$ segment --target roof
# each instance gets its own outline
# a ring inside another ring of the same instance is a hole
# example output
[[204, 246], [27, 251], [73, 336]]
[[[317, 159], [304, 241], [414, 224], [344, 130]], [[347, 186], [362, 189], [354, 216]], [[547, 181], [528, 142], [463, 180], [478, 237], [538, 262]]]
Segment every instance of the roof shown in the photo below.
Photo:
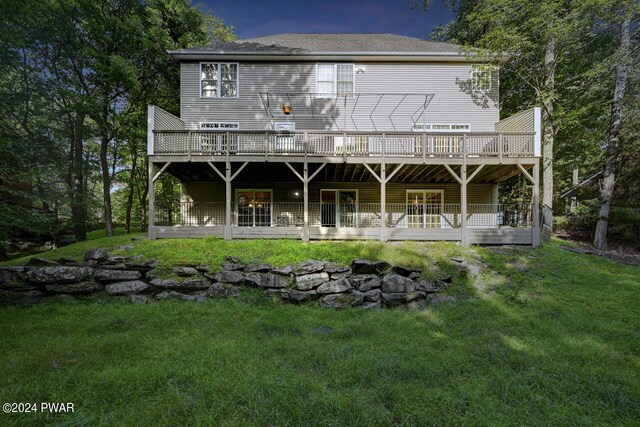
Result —
[[461, 58], [460, 46], [448, 43], [423, 40], [416, 38], [392, 34], [294, 34], [289, 33], [241, 40], [206, 46], [183, 49], [168, 52], [177, 59], [201, 59], [220, 56], [231, 57], [289, 57], [315, 59], [319, 57], [387, 57], [432, 58]]

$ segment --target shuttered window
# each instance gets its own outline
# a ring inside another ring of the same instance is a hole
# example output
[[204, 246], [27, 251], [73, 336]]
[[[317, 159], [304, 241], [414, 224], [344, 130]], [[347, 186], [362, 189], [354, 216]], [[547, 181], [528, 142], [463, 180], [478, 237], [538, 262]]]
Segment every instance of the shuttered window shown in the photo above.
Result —
[[200, 63], [200, 97], [238, 97], [238, 64], [224, 63]]
[[354, 64], [317, 64], [317, 93], [322, 96], [331, 96], [335, 95], [342, 96], [351, 96], [354, 91]]

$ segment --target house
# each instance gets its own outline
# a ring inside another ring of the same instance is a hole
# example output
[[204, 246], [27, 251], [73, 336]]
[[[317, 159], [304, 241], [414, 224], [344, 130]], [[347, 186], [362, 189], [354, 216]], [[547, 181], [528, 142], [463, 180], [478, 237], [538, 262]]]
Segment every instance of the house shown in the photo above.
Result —
[[[283, 34], [168, 52], [181, 66], [180, 118], [157, 107], [149, 106], [148, 139], [150, 194], [150, 238], [219, 236], [227, 239], [256, 238], [412, 240], [452, 240], [466, 243], [539, 245], [539, 205], [540, 111], [536, 107], [500, 121], [498, 66], [465, 56], [456, 45], [388, 34]], [[523, 174], [533, 185], [533, 200], [520, 206], [498, 204], [498, 183], [517, 174]], [[153, 184], [163, 172], [177, 177], [182, 183], [181, 200], [156, 202]]]

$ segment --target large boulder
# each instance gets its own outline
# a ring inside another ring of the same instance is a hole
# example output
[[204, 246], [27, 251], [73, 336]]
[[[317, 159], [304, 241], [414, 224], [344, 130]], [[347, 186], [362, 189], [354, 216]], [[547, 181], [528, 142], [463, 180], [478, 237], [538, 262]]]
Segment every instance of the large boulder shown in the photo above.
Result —
[[320, 285], [329, 281], [329, 275], [324, 272], [319, 273], [315, 273], [297, 276], [296, 275], [295, 282], [296, 288], [301, 291], [307, 291], [316, 288]]
[[359, 259], [361, 260], [353, 260], [351, 265], [351, 269], [354, 274], [380, 274], [388, 270], [391, 266], [390, 264], [384, 261], [377, 261], [365, 260]]
[[137, 280], [142, 278], [142, 274], [138, 271], [132, 270], [121, 270], [97, 269], [94, 275], [95, 279], [101, 282], [106, 283], [119, 282], [133, 280]]
[[315, 291], [319, 294], [325, 294], [342, 293], [352, 289], [350, 282], [345, 278], [341, 279], [327, 282], [320, 285]]
[[84, 256], [84, 260], [87, 261], [95, 261], [99, 263], [107, 261], [109, 259], [109, 255], [104, 249], [100, 248], [95, 248], [86, 252]]
[[350, 307], [354, 307], [362, 304], [363, 300], [361, 293], [357, 292], [350, 292], [352, 293], [332, 294], [325, 295], [320, 298], [320, 306], [327, 308], [333, 308], [337, 309]]
[[294, 289], [290, 289], [288, 292], [288, 297], [290, 302], [299, 303], [309, 301], [317, 297], [317, 293], [314, 291], [301, 291]]
[[384, 293], [384, 291], [381, 295], [383, 301], [385, 305], [390, 306], [396, 306], [405, 304], [419, 298], [419, 294], [416, 292], [412, 292], [404, 293], [406, 292], [398, 293]]
[[7, 267], [0, 267], [0, 288], [11, 288], [15, 286], [20, 286], [24, 280], [23, 275], [26, 270], [25, 267], [19, 266], [9, 266]]
[[264, 288], [287, 288], [290, 284], [290, 278], [286, 276], [270, 273], [268, 273], [262, 276], [262, 280], [260, 286]]
[[266, 288], [265, 291], [265, 296], [268, 298], [274, 298], [285, 299], [283, 300], [289, 299], [289, 292], [290, 290], [286, 288]]
[[246, 273], [245, 275], [244, 282], [243, 282], [246, 286], [257, 287], [261, 287], [262, 283], [262, 278], [263, 274], [261, 273]]
[[281, 267], [277, 268], [273, 268], [271, 272], [275, 274], [287, 276], [291, 275], [293, 272], [293, 267], [288, 265]]
[[60, 263], [56, 261], [43, 258], [39, 257], [31, 257], [26, 264], [26, 266], [42, 267], [49, 266], [53, 266], [60, 265]]
[[245, 279], [245, 274], [241, 272], [237, 271], [231, 271], [223, 270], [211, 276], [214, 281], [219, 282], [233, 284], [242, 284]]
[[261, 263], [259, 264], [252, 264], [245, 267], [244, 271], [247, 273], [267, 273], [272, 270], [272, 265], [267, 263]]
[[330, 276], [331, 280], [337, 280], [341, 278], [351, 276], [351, 268], [347, 266], [340, 265], [332, 262], [326, 262], [325, 265], [325, 270]]
[[191, 277], [199, 274], [199, 272], [196, 268], [189, 266], [177, 266], [173, 268], [174, 275], [175, 274], [179, 277]]
[[205, 278], [193, 278], [184, 280], [168, 279], [155, 279], [150, 282], [155, 287], [159, 289], [173, 290], [180, 291], [191, 291], [204, 290], [208, 289], [211, 285], [211, 281]]
[[371, 289], [378, 288], [382, 287], [382, 280], [378, 276], [371, 274], [365, 274], [361, 275], [352, 275], [349, 279], [354, 288], [362, 292], [365, 292]]
[[368, 301], [362, 302], [364, 303], [357, 308], [364, 309], [377, 309], [382, 307], [382, 301], [383, 300], [379, 299], [376, 301], [372, 301], [366, 302]]
[[53, 267], [35, 267], [28, 270], [26, 274], [26, 277], [29, 282], [42, 284], [53, 283], [65, 284], [86, 281], [92, 278], [95, 270], [89, 267], [51, 266]]
[[91, 280], [77, 283], [67, 284], [47, 284], [46, 287], [47, 292], [54, 294], [89, 294], [100, 291], [103, 289], [102, 285]]
[[413, 278], [417, 273], [417, 277], [419, 277], [423, 270], [416, 268], [403, 266], [399, 266], [395, 265], [393, 267], [392, 265], [390, 272], [393, 273], [403, 276]]
[[416, 289], [416, 285], [414, 281], [408, 278], [394, 273], [384, 276], [382, 283], [382, 292], [389, 293], [414, 292]]
[[7, 304], [14, 304], [26, 306], [30, 306], [39, 303], [46, 295], [44, 291], [36, 290], [32, 289], [27, 291], [5, 290], [0, 290], [0, 305]]
[[439, 291], [439, 289], [434, 282], [425, 280], [423, 279], [419, 279], [416, 284], [416, 289], [421, 292], [428, 293], [434, 293]]
[[143, 293], [150, 291], [152, 288], [147, 284], [139, 280], [130, 281], [114, 283], [106, 285], [105, 289], [108, 294], [112, 295], [127, 295]]
[[365, 302], [372, 302], [379, 301], [381, 296], [381, 290], [379, 289], [372, 289], [362, 293], [363, 294], [363, 298]]
[[308, 275], [314, 273], [320, 272], [324, 270], [324, 263], [316, 260], [308, 260], [310, 261], [303, 262], [298, 264], [293, 267], [293, 274], [298, 275]]
[[243, 271], [245, 267], [245, 265], [241, 263], [240, 259], [236, 257], [230, 256], [226, 256], [222, 264], [221, 265], [220, 269], [224, 271]]
[[237, 286], [228, 284], [218, 283], [214, 283], [206, 290], [205, 295], [210, 298], [236, 297], [240, 296], [241, 292], [241, 288]]

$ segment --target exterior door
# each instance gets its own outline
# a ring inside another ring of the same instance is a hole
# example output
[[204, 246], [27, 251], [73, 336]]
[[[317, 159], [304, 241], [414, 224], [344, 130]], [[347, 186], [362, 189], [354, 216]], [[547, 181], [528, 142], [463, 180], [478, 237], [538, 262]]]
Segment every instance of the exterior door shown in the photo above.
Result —
[[250, 189], [246, 190], [236, 190], [237, 214], [237, 225], [246, 227], [267, 226], [271, 226], [272, 222], [271, 213], [272, 215], [272, 190], [257, 190]]
[[441, 190], [407, 190], [407, 215], [409, 228], [440, 228], [442, 211], [443, 193]]
[[324, 227], [357, 227], [357, 190], [321, 190], [320, 201], [321, 199], [321, 225]]

